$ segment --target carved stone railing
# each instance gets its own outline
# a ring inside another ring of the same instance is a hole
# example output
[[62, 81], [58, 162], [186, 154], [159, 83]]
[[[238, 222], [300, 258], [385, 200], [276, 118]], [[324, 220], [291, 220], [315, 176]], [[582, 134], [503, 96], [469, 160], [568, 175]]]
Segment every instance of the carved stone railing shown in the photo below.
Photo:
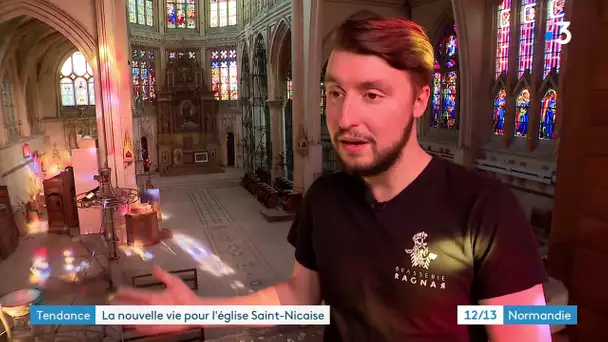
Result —
[[63, 126], [66, 139], [66, 145], [72, 148], [77, 148], [77, 135], [95, 137], [97, 137], [97, 123], [95, 117], [83, 117], [79, 118], [63, 118]]

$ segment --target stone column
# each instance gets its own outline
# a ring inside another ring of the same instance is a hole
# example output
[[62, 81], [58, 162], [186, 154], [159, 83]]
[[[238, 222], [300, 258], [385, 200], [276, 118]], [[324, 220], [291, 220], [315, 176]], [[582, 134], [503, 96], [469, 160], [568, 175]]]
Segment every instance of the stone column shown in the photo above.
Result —
[[[292, 1], [292, 69], [293, 103], [292, 111], [293, 119], [294, 169], [294, 191], [303, 191], [311, 185], [315, 178], [321, 174], [322, 162], [322, 147], [320, 143], [320, 108], [319, 103], [320, 85], [319, 80], [321, 69], [321, 42], [319, 16], [321, 1], [317, 0]], [[306, 138], [308, 148], [305, 152], [298, 149], [298, 143]]]
[[285, 151], [283, 147], [282, 130], [283, 124], [283, 114], [284, 100], [268, 100], [267, 102], [269, 107], [271, 120], [272, 161], [271, 178], [273, 181], [278, 177], [284, 177], [284, 165], [282, 165], [280, 155], [283, 155], [283, 163], [286, 162], [285, 157]]
[[96, 93], [98, 104], [97, 108], [99, 135], [105, 134], [106, 155], [101, 157], [101, 163], [107, 161], [108, 165], [112, 170], [112, 181], [114, 186], [119, 187], [136, 188], [134, 163], [125, 163], [124, 152], [126, 134], [131, 138], [131, 150], [134, 154], [132, 143], [133, 135], [132, 131], [133, 123], [132, 117], [130, 72], [128, 63], [129, 53], [128, 32], [126, 7], [124, 0], [100, 0], [95, 2], [98, 43], [98, 53], [96, 79], [97, 89]]
[[321, 176], [322, 170], [322, 148], [320, 136], [320, 75], [322, 67], [321, 62], [322, 40], [320, 22], [320, 12], [322, 4], [322, 0], [307, 0], [302, 2], [304, 3], [304, 16], [309, 20], [304, 20], [305, 28], [304, 51], [304, 57], [306, 96], [305, 112], [306, 116], [305, 126], [309, 143], [309, 148], [308, 157], [306, 162], [305, 187], [307, 189], [317, 177]]
[[467, 167], [472, 167], [479, 147], [486, 140], [492, 108], [488, 106], [488, 97], [478, 95], [476, 89], [482, 89], [487, 82], [483, 75], [482, 65], [487, 57], [487, 51], [484, 47], [485, 31], [479, 29], [483, 24], [487, 14], [486, 10], [487, 6], [485, 0], [454, 0], [453, 4], [454, 16], [459, 42], [459, 74], [460, 80], [459, 109], [460, 121], [458, 146], [461, 152], [456, 157], [455, 161]]
[[297, 148], [297, 143], [300, 137], [301, 127], [303, 128], [305, 124], [306, 82], [305, 78], [304, 45], [305, 34], [304, 1], [291, 1], [292, 15], [292, 20], [291, 27], [292, 37], [291, 41], [292, 47], [292, 89], [293, 93], [292, 108], [292, 136], [294, 156], [293, 190], [297, 192], [304, 192], [305, 188], [305, 175], [306, 171], [305, 167], [306, 157], [300, 154]]

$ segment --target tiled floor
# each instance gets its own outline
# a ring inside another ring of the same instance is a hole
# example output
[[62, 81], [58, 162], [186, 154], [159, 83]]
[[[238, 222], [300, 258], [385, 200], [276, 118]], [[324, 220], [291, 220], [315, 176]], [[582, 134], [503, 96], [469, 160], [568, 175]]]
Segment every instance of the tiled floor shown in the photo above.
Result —
[[[160, 227], [170, 229], [175, 236], [163, 243], [140, 251], [122, 251], [119, 263], [123, 282], [129, 283], [132, 275], [148, 272], [154, 264], [169, 270], [189, 268], [198, 268], [199, 294], [203, 296], [233, 296], [269, 286], [290, 276], [293, 264], [293, 248], [285, 241], [290, 222], [267, 223], [259, 213], [261, 205], [238, 184], [243, 171], [232, 169], [224, 173], [176, 177], [152, 177], [153, 184], [161, 190], [161, 202], [164, 219]], [[49, 279], [43, 286], [45, 303], [60, 304], [105, 304], [109, 293], [107, 282], [94, 280], [86, 283], [72, 283], [61, 278], [66, 276], [64, 251], [70, 250], [76, 259], [75, 263], [85, 260], [90, 263], [89, 277], [99, 274], [102, 268], [91, 258], [88, 249], [95, 251], [102, 265], [107, 266], [104, 257], [100, 255], [104, 249], [99, 238], [91, 237], [80, 239], [68, 236], [43, 233], [22, 238], [16, 252], [7, 259], [0, 262], [0, 274], [11, 274], [0, 282], [0, 295], [25, 287], [40, 286], [30, 282], [30, 268], [36, 256], [44, 258], [52, 271]], [[206, 333], [209, 339], [217, 338], [231, 334], [238, 334], [240, 341], [248, 334], [257, 334], [256, 340], [264, 340], [263, 334], [273, 334], [265, 331], [243, 333], [235, 329], [211, 329]], [[282, 336], [299, 335], [299, 327], [282, 331]], [[135, 252], [143, 252], [141, 257]]]
[[[224, 173], [176, 177], [152, 177], [152, 183], [161, 190], [161, 201], [163, 216], [161, 227], [171, 229], [174, 238], [166, 240], [161, 244], [140, 250], [123, 250], [118, 264], [120, 279], [115, 281], [129, 283], [132, 275], [149, 272], [153, 264], [169, 270], [192, 268], [198, 268], [199, 295], [204, 296], [230, 296], [247, 293], [273, 284], [289, 277], [293, 267], [293, 248], [285, 241], [290, 222], [267, 223], [260, 214], [261, 205], [239, 185], [242, 170], [231, 169]], [[44, 293], [44, 302], [51, 304], [105, 304], [110, 291], [101, 271], [107, 263], [102, 255], [105, 249], [99, 237], [73, 238], [67, 235], [55, 235], [43, 233], [22, 238], [18, 250], [6, 260], [0, 261], [0, 295], [17, 289], [34, 286], [30, 280], [30, 268], [34, 259], [43, 257], [52, 269], [50, 279], [42, 286]], [[300, 341], [318, 342], [322, 340], [321, 328], [311, 327], [281, 327], [272, 329], [209, 329], [206, 334], [209, 341], [226, 342], [273, 341], [277, 342]], [[90, 263], [86, 278], [96, 278], [84, 283], [74, 283], [64, 278], [67, 276], [65, 250], [71, 251], [77, 264], [84, 260]], [[95, 340], [92, 335], [80, 335], [83, 340]], [[90, 257], [92, 251], [96, 252], [99, 262]], [[66, 327], [62, 327], [59, 332], [66, 331]], [[73, 339], [74, 333], [69, 332], [69, 336]]]

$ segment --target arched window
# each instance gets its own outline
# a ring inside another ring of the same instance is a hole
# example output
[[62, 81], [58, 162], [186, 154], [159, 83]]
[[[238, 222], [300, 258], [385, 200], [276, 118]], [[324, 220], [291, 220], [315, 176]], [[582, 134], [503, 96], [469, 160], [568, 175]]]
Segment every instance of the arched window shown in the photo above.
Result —
[[292, 70], [291, 65], [289, 71], [287, 75], [286, 86], [287, 99], [292, 99], [293, 97], [293, 89], [292, 74]]
[[541, 104], [539, 135], [539, 139], [551, 140], [556, 137], [555, 124], [557, 108], [557, 93], [555, 89], [558, 83], [561, 60], [562, 45], [559, 41], [562, 35], [562, 28], [561, 24], [564, 20], [565, 14], [565, 0], [549, 0], [546, 9], [546, 24], [544, 40], [545, 40], [544, 59], [543, 86], [541, 90], [544, 94]]
[[237, 19], [236, 15], [237, 9], [237, 0], [210, 0], [209, 5], [209, 27], [221, 27], [232, 26], [237, 24]]
[[167, 0], [167, 28], [185, 28], [192, 29], [196, 28], [197, 13], [196, 12], [196, 0]]
[[540, 125], [539, 134], [539, 138], [549, 140], [555, 138], [556, 133], [554, 129], [556, 109], [557, 95], [556, 91], [550, 88], [545, 94], [542, 100], [541, 105]]
[[502, 0], [501, 4], [498, 6], [497, 15], [497, 36], [496, 47], [496, 67], [495, 71], [497, 80], [502, 75], [506, 74], [508, 70], [508, 65], [510, 45], [511, 13], [511, 0]]
[[129, 22], [142, 25], [153, 26], [153, 0], [129, 0], [129, 9], [128, 7], [129, 15]]
[[95, 93], [93, 72], [91, 67], [81, 52], [77, 51], [65, 60], [60, 71], [60, 86], [61, 102], [63, 107], [76, 106], [82, 106], [95, 105]]
[[530, 91], [526, 88], [519, 93], [516, 102], [515, 129], [515, 136], [526, 136], [528, 131], [528, 125], [530, 105]]
[[212, 89], [215, 93], [215, 98], [218, 100], [238, 100], [238, 85], [237, 62], [237, 53], [235, 48], [229, 49], [215, 50], [211, 52], [211, 73]]
[[534, 51], [534, 38], [536, 14], [536, 0], [521, 0], [520, 13], [519, 58], [519, 77], [521, 78], [526, 72], [530, 72], [532, 71]]
[[506, 109], [507, 97], [505, 89], [501, 89], [496, 97], [494, 101], [494, 110], [493, 125], [495, 134], [504, 134], [504, 125]]
[[458, 42], [455, 25], [453, 23], [447, 26], [439, 43], [436, 49], [435, 71], [433, 75], [432, 96], [432, 108], [431, 127], [437, 128], [458, 129], [458, 107], [457, 100], [458, 78]]
[[[504, 134], [505, 123], [505, 115], [508, 110], [507, 104], [511, 98], [515, 105], [513, 119], [513, 135], [521, 137], [528, 137], [529, 133], [529, 121], [533, 121], [539, 125], [538, 138], [548, 140], [555, 138], [555, 120], [558, 109], [557, 100], [557, 89], [562, 47], [560, 39], [564, 33], [564, 28], [559, 24], [564, 21], [566, 0], [502, 0], [498, 6], [496, 23], [495, 78], [494, 94], [493, 130], [495, 134], [500, 135]], [[518, 33], [518, 50], [516, 70], [509, 70], [509, 52], [511, 26], [517, 21], [519, 26], [514, 28]], [[539, 35], [535, 34], [538, 15], [542, 16], [540, 21], [545, 23], [544, 38], [539, 45], [535, 46]], [[541, 105], [534, 109], [530, 107], [531, 97], [536, 97]], [[543, 59], [544, 65], [542, 69], [534, 66], [535, 58]], [[518, 11], [519, 20], [515, 21], [510, 14], [514, 11]], [[539, 12], [540, 7], [547, 9], [543, 13]], [[508, 88], [506, 84], [513, 84], [512, 88]]]
[[132, 48], [132, 70], [133, 98], [135, 103], [152, 102], [156, 99], [156, 72], [155, 68], [156, 64], [156, 54], [154, 50], [152, 50], [141, 48]]

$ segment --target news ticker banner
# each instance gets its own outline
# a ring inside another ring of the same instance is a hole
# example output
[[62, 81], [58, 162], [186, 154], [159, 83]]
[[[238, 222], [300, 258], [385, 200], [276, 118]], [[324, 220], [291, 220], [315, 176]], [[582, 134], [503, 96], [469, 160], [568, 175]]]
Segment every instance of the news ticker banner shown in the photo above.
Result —
[[305, 306], [170, 306], [128, 306], [102, 305], [100, 306], [31, 306], [30, 311], [30, 324], [35, 325], [329, 325], [330, 307], [325, 305]]
[[457, 319], [459, 325], [577, 325], [577, 306], [496, 306], [476, 305], [474, 306], [458, 306], [457, 311]]
[[[35, 325], [328, 325], [330, 321], [330, 307], [325, 305], [305, 306], [124, 306], [102, 305], [100, 306], [31, 306], [30, 311], [30, 324]], [[457, 306], [457, 325], [503, 325], [524, 324], [577, 325], [577, 306]]]

